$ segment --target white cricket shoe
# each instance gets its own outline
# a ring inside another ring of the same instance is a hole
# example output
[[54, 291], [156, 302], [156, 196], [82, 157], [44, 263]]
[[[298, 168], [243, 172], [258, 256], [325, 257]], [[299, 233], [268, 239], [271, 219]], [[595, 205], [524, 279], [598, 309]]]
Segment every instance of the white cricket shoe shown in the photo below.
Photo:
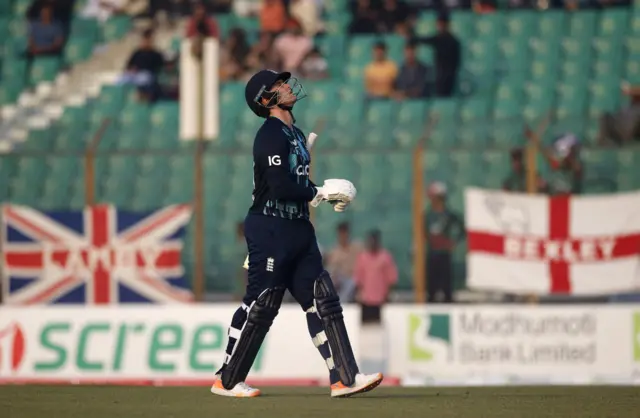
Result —
[[341, 381], [331, 385], [331, 397], [347, 397], [362, 393], [364, 393], [374, 389], [383, 381], [383, 373], [376, 373], [367, 375], [359, 373], [356, 376], [355, 383], [351, 386], [345, 386]]
[[222, 396], [233, 397], [256, 397], [261, 395], [261, 391], [259, 389], [253, 388], [243, 382], [236, 384], [235, 387], [229, 390], [224, 387], [221, 379], [219, 375], [216, 375], [214, 382], [210, 390], [213, 394]]

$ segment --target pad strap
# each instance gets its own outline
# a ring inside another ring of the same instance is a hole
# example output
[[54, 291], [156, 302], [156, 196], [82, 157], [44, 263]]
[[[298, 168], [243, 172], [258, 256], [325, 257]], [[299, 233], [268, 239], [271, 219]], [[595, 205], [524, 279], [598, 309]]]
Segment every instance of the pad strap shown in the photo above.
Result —
[[285, 288], [274, 288], [263, 291], [257, 299], [252, 304], [249, 309], [246, 321], [228, 365], [223, 369], [221, 377], [222, 383], [225, 389], [230, 390], [239, 383], [245, 381], [262, 344], [280, 308], [284, 294]]
[[359, 372], [356, 360], [352, 349], [342, 313], [343, 311], [340, 301], [329, 274], [324, 270], [314, 284], [314, 303], [318, 316], [321, 318], [331, 351], [335, 367], [342, 383], [348, 386], [354, 385], [356, 376]]

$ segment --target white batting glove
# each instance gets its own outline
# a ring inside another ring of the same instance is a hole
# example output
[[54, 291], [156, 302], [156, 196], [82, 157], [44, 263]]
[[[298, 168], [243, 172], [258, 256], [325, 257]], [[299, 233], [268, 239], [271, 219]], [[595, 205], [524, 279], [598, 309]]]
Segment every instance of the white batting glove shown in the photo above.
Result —
[[344, 212], [349, 204], [351, 202], [331, 202], [332, 206], [333, 204], [334, 211], [339, 212]]
[[[357, 191], [354, 185], [350, 181], [342, 179], [329, 179], [324, 182], [323, 186], [317, 188], [317, 194], [311, 202], [312, 207], [317, 207], [322, 201], [349, 203], [356, 197]], [[345, 209], [347, 205], [341, 206], [340, 209], [335, 211], [341, 211]]]
[[247, 256], [242, 267], [247, 270], [249, 270], [249, 257], [247, 254]]

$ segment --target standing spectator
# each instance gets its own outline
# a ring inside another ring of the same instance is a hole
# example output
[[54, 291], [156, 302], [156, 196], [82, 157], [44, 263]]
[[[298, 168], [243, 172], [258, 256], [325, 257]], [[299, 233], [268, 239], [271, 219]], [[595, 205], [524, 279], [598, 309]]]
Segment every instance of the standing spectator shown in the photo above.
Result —
[[186, 37], [191, 38], [219, 38], [219, 31], [217, 23], [212, 17], [208, 16], [206, 9], [203, 3], [199, 2], [194, 5], [193, 13], [187, 22], [186, 29]]
[[428, 187], [427, 194], [430, 201], [430, 206], [425, 217], [427, 248], [427, 286], [428, 302], [435, 302], [437, 294], [441, 291], [444, 295], [444, 303], [451, 303], [453, 299], [453, 275], [452, 256], [455, 246], [464, 237], [464, 226], [459, 216], [448, 208], [446, 204], [446, 186], [440, 182], [434, 182]]
[[289, 7], [290, 16], [301, 24], [303, 32], [307, 36], [312, 37], [322, 30], [322, 23], [320, 20], [317, 0], [291, 0]]
[[382, 42], [377, 42], [373, 48], [373, 61], [366, 66], [365, 70], [365, 87], [368, 97], [373, 99], [378, 98], [389, 98], [393, 92], [394, 84], [398, 73], [398, 69], [395, 63], [387, 58], [386, 53], [386, 45]]
[[220, 76], [222, 80], [242, 80], [247, 70], [247, 59], [250, 52], [250, 47], [247, 41], [245, 31], [239, 27], [232, 29], [228, 38], [224, 43], [221, 52]]
[[296, 73], [303, 60], [313, 48], [313, 40], [303, 33], [301, 25], [296, 21], [292, 19], [287, 24], [287, 31], [283, 34], [277, 37], [274, 43], [274, 49], [282, 63], [283, 70]]
[[53, 11], [51, 7], [47, 6], [42, 8], [40, 12], [40, 19], [31, 23], [29, 29], [29, 38], [28, 53], [29, 57], [45, 55], [60, 55], [64, 41], [64, 34], [62, 26], [59, 21], [53, 19]]
[[331, 249], [327, 257], [327, 269], [333, 280], [334, 285], [339, 294], [340, 300], [345, 303], [349, 303], [353, 301], [356, 287], [354, 277], [354, 269], [357, 258], [362, 250], [362, 245], [358, 242], [351, 241], [349, 225], [347, 222], [341, 222], [337, 228], [337, 245]]
[[153, 33], [150, 29], [143, 32], [140, 46], [133, 52], [128, 61], [126, 67], [125, 72], [120, 79], [120, 83], [136, 85], [141, 99], [147, 101], [156, 99], [159, 93], [159, 88], [157, 82], [158, 76], [164, 65], [164, 57], [154, 46], [153, 37]]
[[284, 30], [287, 19], [287, 12], [282, 0], [264, 0], [260, 13], [260, 17], [261, 31], [268, 32], [274, 35], [278, 34]]
[[366, 250], [359, 254], [354, 269], [354, 276], [358, 294], [357, 298], [362, 308], [362, 320], [363, 324], [370, 323], [380, 323], [380, 319], [381, 307], [387, 302], [391, 287], [398, 281], [398, 274], [396, 264], [391, 254], [381, 246], [381, 237], [379, 231], [375, 230], [369, 233], [367, 241]]
[[428, 88], [428, 81], [430, 77], [430, 69], [416, 58], [416, 44], [409, 42], [405, 47], [404, 54], [405, 60], [401, 67], [395, 82], [395, 95], [397, 99], [412, 98], [421, 98], [429, 95]]
[[[504, 181], [502, 186], [503, 190], [512, 192], [527, 193], [527, 174], [525, 169], [524, 156], [524, 151], [521, 147], [512, 149], [510, 154], [511, 158], [511, 172]], [[546, 183], [538, 173], [537, 178], [537, 193], [544, 193], [548, 192]]]
[[633, 87], [627, 83], [622, 83], [622, 94], [629, 97], [629, 103], [614, 114], [608, 112], [603, 115], [600, 122], [600, 128], [599, 141], [602, 145], [611, 140], [620, 145], [629, 143], [634, 139], [640, 139], [640, 86]]
[[451, 97], [454, 93], [457, 82], [459, 69], [461, 64], [461, 46], [459, 41], [455, 35], [449, 30], [449, 18], [447, 13], [441, 13], [438, 18], [437, 24], [438, 28], [438, 33], [432, 36], [423, 38], [415, 38], [415, 41], [429, 45], [434, 48], [435, 56], [435, 76], [436, 82], [435, 89], [438, 97]]
[[529, 130], [526, 135], [541, 151], [550, 166], [552, 170], [549, 176], [549, 192], [554, 195], [561, 194], [580, 194], [582, 191], [584, 171], [579, 152], [580, 146], [578, 139], [574, 134], [570, 133], [563, 134], [557, 138], [551, 148], [543, 147], [541, 145], [540, 137]]
[[304, 59], [299, 70], [302, 77], [307, 80], [322, 80], [329, 77], [329, 72], [327, 60], [322, 55], [320, 51], [317, 47], [314, 47]]
[[352, 20], [350, 23], [348, 31], [352, 34], [358, 34], [375, 33], [377, 30], [377, 14], [371, 4], [371, 0], [356, 0], [358, 1], [352, 4], [352, 12], [351, 10]]
[[411, 11], [408, 5], [401, 0], [383, 0], [382, 5], [379, 22], [381, 32], [386, 33], [396, 33], [398, 30], [398, 26], [410, 21]]

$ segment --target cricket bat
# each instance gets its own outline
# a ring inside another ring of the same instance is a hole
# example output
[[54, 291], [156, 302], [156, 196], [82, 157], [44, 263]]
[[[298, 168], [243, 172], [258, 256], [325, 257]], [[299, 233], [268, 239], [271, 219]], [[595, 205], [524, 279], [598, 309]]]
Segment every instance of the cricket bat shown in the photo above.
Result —
[[318, 135], [312, 132], [308, 135], [307, 145], [307, 149], [310, 150], [312, 149], [314, 143], [318, 136]]

